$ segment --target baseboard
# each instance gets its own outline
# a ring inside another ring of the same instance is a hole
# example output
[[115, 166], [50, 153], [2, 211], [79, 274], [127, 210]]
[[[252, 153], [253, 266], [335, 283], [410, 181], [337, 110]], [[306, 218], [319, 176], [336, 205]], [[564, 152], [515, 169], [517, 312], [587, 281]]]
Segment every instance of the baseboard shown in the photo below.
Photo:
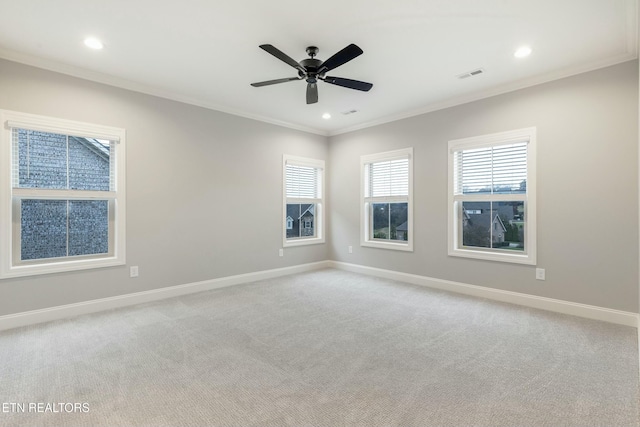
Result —
[[640, 322], [638, 313], [633, 313], [549, 298], [467, 284], [406, 273], [335, 261], [329, 261], [329, 266], [333, 268], [401, 281], [417, 285], [500, 301], [554, 312], [566, 314], [628, 326], [638, 327]]
[[0, 316], [0, 330], [4, 330], [91, 313], [174, 297], [182, 295], [226, 287], [298, 273], [321, 269], [329, 266], [328, 260], [312, 263], [231, 276], [169, 287], [82, 302], [8, 315]]
[[[209, 290], [325, 268], [333, 268], [365, 274], [458, 293], [480, 297], [535, 308], [623, 325], [637, 327], [640, 323], [640, 316], [636, 313], [627, 312], [543, 297], [450, 281], [395, 271], [335, 261], [323, 261], [313, 263], [249, 273], [128, 294], [19, 313], [0, 316], [0, 330], [4, 330], [55, 320], [153, 301]], [[640, 343], [640, 328], [638, 337]]]

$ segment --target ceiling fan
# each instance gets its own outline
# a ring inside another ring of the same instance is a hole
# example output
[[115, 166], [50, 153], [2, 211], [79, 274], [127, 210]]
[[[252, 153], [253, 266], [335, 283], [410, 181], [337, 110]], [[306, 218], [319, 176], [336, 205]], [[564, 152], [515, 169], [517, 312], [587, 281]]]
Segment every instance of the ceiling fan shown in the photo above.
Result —
[[264, 44], [259, 47], [299, 71], [298, 76], [254, 83], [250, 85], [254, 87], [259, 87], [299, 80], [306, 80], [307, 84], [306, 97], [306, 104], [318, 103], [318, 94], [317, 83], [319, 80], [339, 86], [362, 91], [369, 91], [373, 85], [369, 83], [361, 81], [338, 77], [326, 76], [326, 73], [350, 61], [364, 52], [355, 44], [351, 44], [338, 52], [325, 61], [320, 60], [315, 58], [319, 50], [318, 47], [312, 46], [307, 47], [306, 51], [310, 58], [297, 62], [271, 44]]

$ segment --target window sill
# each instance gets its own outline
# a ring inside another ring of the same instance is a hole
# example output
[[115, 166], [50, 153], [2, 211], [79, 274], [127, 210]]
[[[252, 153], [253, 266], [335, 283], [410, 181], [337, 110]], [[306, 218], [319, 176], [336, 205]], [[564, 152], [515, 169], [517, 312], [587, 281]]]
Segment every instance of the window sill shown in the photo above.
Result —
[[325, 243], [325, 239], [323, 238], [301, 238], [297, 239], [285, 240], [283, 243], [283, 247], [291, 247], [311, 245], [317, 244], [321, 244]]
[[397, 250], [400, 251], [413, 252], [413, 246], [408, 243], [400, 243], [377, 241], [373, 241], [367, 240], [369, 241], [362, 241], [361, 246], [383, 249]]
[[48, 274], [67, 272], [117, 266], [126, 265], [126, 260], [113, 257], [99, 259], [83, 260], [67, 261], [44, 263], [25, 265], [13, 266], [0, 274], [0, 279]]
[[536, 263], [535, 257], [529, 254], [501, 253], [489, 251], [474, 250], [468, 249], [454, 249], [449, 251], [448, 255], [452, 256], [491, 261], [511, 263], [531, 265], [535, 265]]

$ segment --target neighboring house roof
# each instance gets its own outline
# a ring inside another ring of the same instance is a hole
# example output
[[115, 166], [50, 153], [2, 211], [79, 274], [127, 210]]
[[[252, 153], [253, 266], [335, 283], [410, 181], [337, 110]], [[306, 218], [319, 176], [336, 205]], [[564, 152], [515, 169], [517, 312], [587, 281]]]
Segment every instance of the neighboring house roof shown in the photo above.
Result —
[[[481, 215], [489, 212], [489, 202], [464, 202], [464, 207], [465, 209], [464, 214], [467, 219], [472, 219], [478, 215]], [[493, 204], [494, 212], [497, 212], [503, 222], [508, 222], [514, 219], [515, 215], [513, 206], [507, 205], [501, 205]], [[468, 214], [467, 211], [481, 210], [483, 214]]]
[[311, 204], [311, 206], [310, 204], [304, 212], [303, 210], [303, 212], [298, 219], [300, 219], [306, 215], [308, 213], [313, 216], [314, 214], [314, 209], [315, 205]]
[[95, 138], [77, 137], [72, 136], [71, 139], [86, 147], [88, 149], [94, 153], [100, 158], [106, 161], [109, 161], [110, 152], [108, 144], [102, 142]]
[[400, 231], [408, 231], [407, 221], [406, 221], [395, 228], [397, 229], [395, 230]]
[[465, 214], [466, 218], [467, 218], [470, 225], [475, 226], [479, 226], [488, 230], [492, 227], [493, 223], [497, 222], [499, 224], [503, 231], [506, 231], [506, 228], [498, 213], [494, 211], [494, 215], [492, 219], [491, 213], [488, 209], [480, 214]]
[[[314, 209], [315, 205], [311, 204], [300, 204], [302, 205], [294, 204], [287, 204], [287, 216], [293, 218], [297, 218], [299, 221], [303, 217], [308, 214], [314, 216]], [[299, 212], [303, 212], [300, 215]]]

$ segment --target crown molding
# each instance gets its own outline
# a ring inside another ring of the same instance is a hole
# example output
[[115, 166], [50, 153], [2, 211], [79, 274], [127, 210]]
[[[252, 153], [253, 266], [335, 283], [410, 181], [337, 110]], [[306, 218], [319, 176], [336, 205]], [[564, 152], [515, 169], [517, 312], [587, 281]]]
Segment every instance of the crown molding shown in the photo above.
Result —
[[604, 60], [596, 61], [578, 66], [548, 73], [483, 90], [433, 103], [421, 108], [387, 116], [360, 124], [353, 126], [329, 132], [329, 136], [334, 136], [368, 128], [417, 116], [452, 107], [465, 104], [503, 94], [531, 87], [545, 83], [611, 66], [638, 58], [635, 46], [634, 51], [621, 54]]
[[0, 58], [46, 70], [79, 78], [90, 81], [157, 97], [200, 107], [224, 113], [246, 118], [321, 136], [328, 136], [328, 132], [313, 128], [254, 114], [208, 102], [195, 98], [184, 96], [175, 92], [162, 89], [149, 85], [94, 71], [48, 59], [38, 57], [6, 49], [0, 47]]

